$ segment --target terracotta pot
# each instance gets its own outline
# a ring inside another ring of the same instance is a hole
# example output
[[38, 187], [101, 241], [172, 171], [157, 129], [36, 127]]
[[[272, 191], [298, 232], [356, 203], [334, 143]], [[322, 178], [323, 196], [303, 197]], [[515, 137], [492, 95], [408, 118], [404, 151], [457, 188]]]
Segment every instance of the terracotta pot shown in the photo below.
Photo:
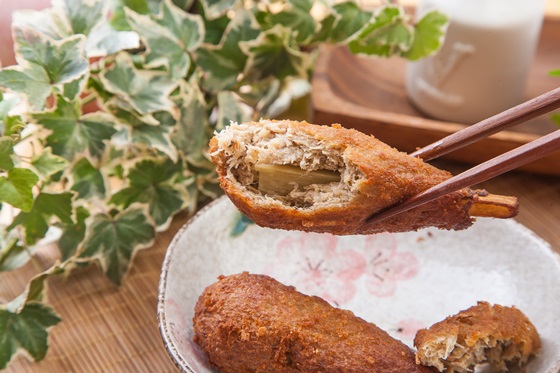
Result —
[[0, 5], [1, 9], [0, 14], [0, 66], [8, 66], [16, 63], [14, 58], [13, 45], [11, 34], [11, 28], [12, 14], [14, 10], [25, 9], [34, 9], [38, 10], [48, 8], [51, 4], [51, 0], [0, 0]]

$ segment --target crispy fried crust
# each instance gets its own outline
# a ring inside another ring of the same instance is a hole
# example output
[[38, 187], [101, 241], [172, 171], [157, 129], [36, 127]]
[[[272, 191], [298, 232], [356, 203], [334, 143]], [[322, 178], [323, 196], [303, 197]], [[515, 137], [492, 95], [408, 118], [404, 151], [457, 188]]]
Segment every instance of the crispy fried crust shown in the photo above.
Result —
[[414, 344], [418, 351], [416, 355], [417, 363], [434, 366], [447, 373], [460, 372], [471, 372], [476, 364], [488, 362], [498, 371], [507, 371], [507, 363], [512, 362], [521, 365], [539, 351], [541, 344], [537, 329], [520, 310], [514, 307], [493, 306], [486, 302], [480, 302], [472, 307], [433, 325], [428, 329], [420, 330], [415, 337]]
[[374, 325], [355, 316], [352, 312], [334, 308], [322, 299], [305, 295], [267, 276], [244, 273], [221, 278], [202, 293], [195, 307], [195, 315], [193, 319], [195, 335], [194, 339], [206, 353], [210, 362], [222, 372], [349, 372], [393, 373], [436, 372], [432, 368], [416, 365], [413, 351]]
[[[418, 159], [392, 148], [373, 137], [338, 125], [328, 126], [313, 125], [305, 122], [283, 121], [261, 121], [239, 125], [233, 124], [217, 135], [210, 142], [211, 157], [217, 168], [221, 187], [237, 207], [257, 224], [273, 228], [290, 229], [338, 234], [369, 234], [387, 231], [396, 232], [415, 230], [425, 227], [434, 227], [457, 230], [469, 227], [473, 223], [468, 211], [470, 206], [478, 197], [478, 193], [467, 189], [446, 195], [432, 202], [381, 222], [367, 225], [364, 220], [371, 214], [415, 195], [451, 177], [450, 173], [438, 169]], [[329, 201], [328, 189], [324, 194], [322, 202], [295, 206], [285, 200], [264, 196], [255, 188], [240, 179], [241, 171], [253, 166], [249, 162], [260, 162], [246, 155], [255, 148], [254, 143], [261, 141], [264, 136], [272, 142], [280, 138], [286, 144], [275, 152], [279, 154], [276, 158], [270, 157], [278, 164], [291, 164], [299, 166], [303, 163], [302, 158], [312, 151], [322, 150], [314, 157], [318, 160], [308, 168], [325, 168], [341, 172], [347, 184], [333, 186], [332, 196], [345, 195], [345, 199]], [[244, 142], [238, 140], [249, 131], [253, 134], [252, 139]], [[316, 164], [329, 162], [336, 158], [338, 165], [325, 167]], [[295, 152], [287, 153], [283, 150], [293, 148]]]

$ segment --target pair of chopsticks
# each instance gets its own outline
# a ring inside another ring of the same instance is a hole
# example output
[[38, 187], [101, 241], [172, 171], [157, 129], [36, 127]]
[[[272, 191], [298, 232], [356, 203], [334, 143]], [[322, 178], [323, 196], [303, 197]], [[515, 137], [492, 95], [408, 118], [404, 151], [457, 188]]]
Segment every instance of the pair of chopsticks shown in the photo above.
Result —
[[[480, 164], [398, 204], [391, 206], [384, 210], [373, 214], [366, 219], [367, 223], [378, 222], [429, 202], [451, 192], [474, 185], [492, 178], [560, 150], [560, 129]], [[419, 157], [426, 161], [431, 160], [484, 138], [500, 131], [541, 115], [560, 107], [560, 88], [555, 89], [475, 124], [411, 153], [412, 156]]]

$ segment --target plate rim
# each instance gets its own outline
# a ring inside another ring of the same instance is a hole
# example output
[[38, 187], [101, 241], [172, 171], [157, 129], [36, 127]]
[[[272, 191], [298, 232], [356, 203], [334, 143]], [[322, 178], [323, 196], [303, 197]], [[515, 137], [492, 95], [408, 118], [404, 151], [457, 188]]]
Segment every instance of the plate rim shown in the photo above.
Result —
[[215, 199], [200, 209], [179, 228], [167, 248], [162, 266], [158, 288], [158, 298], [157, 313], [158, 325], [163, 343], [168, 354], [171, 358], [174, 364], [180, 371], [188, 373], [197, 373], [181, 356], [172, 340], [166, 323], [165, 302], [165, 296], [167, 284], [167, 278], [172, 257], [178, 242], [193, 222], [208, 210], [228, 197], [222, 196]]

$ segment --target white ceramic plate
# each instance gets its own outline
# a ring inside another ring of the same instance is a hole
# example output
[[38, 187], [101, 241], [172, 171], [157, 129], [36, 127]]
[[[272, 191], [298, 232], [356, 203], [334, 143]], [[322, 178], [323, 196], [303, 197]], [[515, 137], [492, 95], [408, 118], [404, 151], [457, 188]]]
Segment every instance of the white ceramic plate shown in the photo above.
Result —
[[244, 220], [228, 199], [223, 197], [203, 209], [179, 231], [170, 245], [164, 262], [160, 284], [158, 315], [163, 340], [171, 357], [180, 369], [187, 372], [212, 372], [199, 348], [193, 341], [192, 319], [196, 302], [205, 287], [216, 281], [217, 277], [244, 271], [267, 274], [286, 284], [293, 285], [301, 292], [321, 296], [339, 307], [351, 310], [357, 315], [377, 325], [410, 346], [417, 330], [430, 325], [475, 304], [479, 300], [519, 307], [535, 323], [543, 342], [543, 353], [526, 366], [525, 373], [556, 373], [560, 371], [560, 262], [547, 243], [513, 220], [480, 219], [468, 230], [456, 232], [431, 229], [408, 233], [341, 237], [261, 228]]

